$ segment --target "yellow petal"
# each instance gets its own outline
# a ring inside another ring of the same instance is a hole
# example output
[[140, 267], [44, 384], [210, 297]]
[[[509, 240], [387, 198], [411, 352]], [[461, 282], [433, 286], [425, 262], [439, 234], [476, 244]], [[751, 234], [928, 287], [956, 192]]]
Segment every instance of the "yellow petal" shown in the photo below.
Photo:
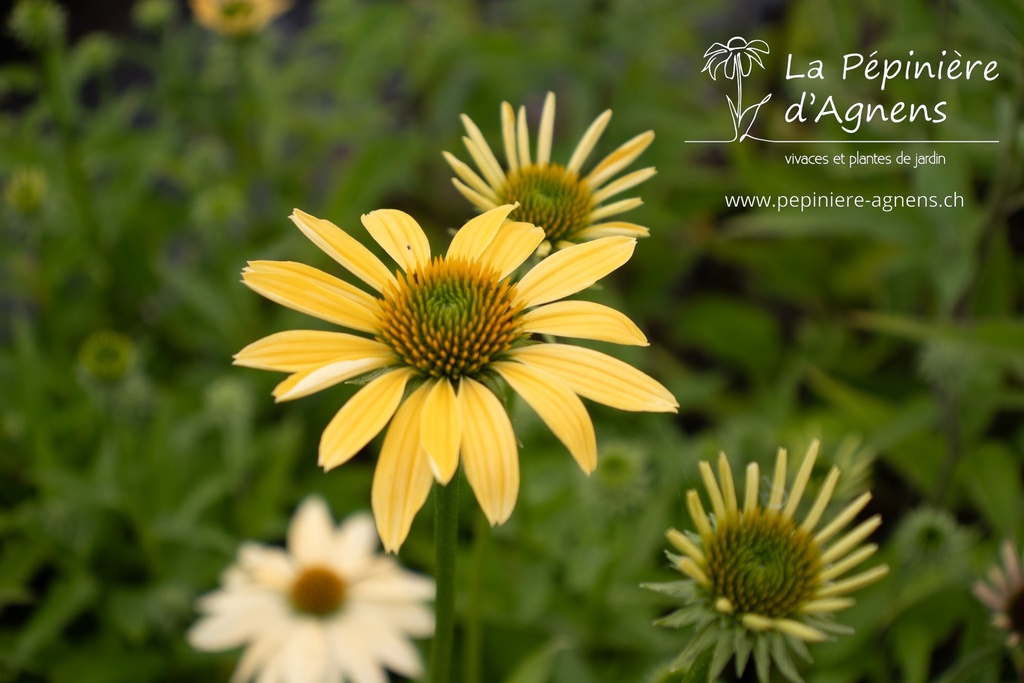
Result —
[[469, 202], [482, 211], [484, 211], [497, 207], [497, 202], [493, 201], [472, 189], [464, 184], [458, 178], [452, 178], [452, 184]]
[[770, 509], [777, 510], [781, 508], [782, 501], [786, 491], [786, 478], [788, 470], [787, 465], [788, 464], [787, 451], [783, 448], [779, 448], [777, 452], [777, 456], [772, 484], [772, 488], [767, 507]]
[[519, 107], [517, 119], [517, 142], [520, 167], [524, 168], [531, 165], [531, 157], [529, 147], [529, 133], [526, 118], [526, 111], [524, 106]]
[[429, 263], [431, 254], [428, 239], [419, 224], [410, 216], [402, 211], [391, 209], [381, 209], [361, 216], [361, 221], [369, 233], [406, 272], [422, 267]]
[[357, 277], [378, 291], [382, 291], [386, 284], [397, 284], [393, 274], [389, 270], [374, 254], [356, 239], [329, 221], [317, 218], [298, 209], [294, 209], [290, 219], [310, 240], [333, 259]]
[[782, 513], [784, 517], [792, 518], [799, 504], [811, 474], [819, 449], [819, 442], [816, 438], [809, 448], [801, 465], [792, 487], [788, 500]]
[[819, 590], [815, 594], [815, 598], [827, 598], [840, 596], [844, 594], [854, 592], [884, 577], [888, 572], [888, 565], [879, 565], [848, 578], [829, 585]]
[[297, 372], [338, 360], [351, 360], [378, 355], [388, 350], [387, 346], [375, 340], [339, 332], [304, 330], [289, 330], [270, 335], [248, 345], [234, 356], [234, 365], [274, 371]]
[[491, 366], [537, 414], [568, 449], [583, 471], [589, 474], [595, 469], [597, 461], [596, 439], [592, 422], [581, 400], [566, 386], [556, 378], [531, 366], [510, 362], [496, 362]]
[[625, 315], [614, 309], [597, 303], [581, 301], [562, 301], [544, 305], [526, 312], [521, 319], [523, 330], [531, 333], [606, 341], [621, 344], [648, 346], [648, 341], [638, 327]]
[[588, 216], [588, 220], [593, 223], [613, 215], [626, 212], [643, 205], [642, 199], [637, 197], [620, 200], [606, 205], [594, 208]]
[[516, 173], [519, 168], [519, 164], [516, 143], [515, 118], [515, 113], [511, 105], [507, 102], [503, 102], [501, 106], [501, 116], [503, 141], [510, 174]]
[[624, 362], [602, 353], [581, 347], [552, 343], [544, 343], [519, 348], [508, 352], [508, 356], [559, 378], [572, 390], [584, 397], [621, 410], [659, 412], [675, 412], [679, 406], [671, 393], [655, 380]]
[[774, 626], [781, 632], [808, 642], [819, 642], [827, 640], [827, 635], [823, 632], [799, 621], [790, 619], [777, 619]]
[[509, 417], [501, 403], [490, 390], [480, 383], [468, 378], [461, 378], [458, 396], [460, 411], [463, 418], [462, 459], [465, 474], [488, 521], [493, 525], [501, 524], [508, 519], [514, 508], [519, 490], [520, 478], [517, 443]]
[[519, 283], [517, 296], [527, 308], [566, 297], [590, 286], [628, 261], [635, 249], [635, 240], [623, 237], [608, 237], [565, 248], [547, 257], [528, 272]]
[[519, 205], [517, 201], [515, 204], [506, 204], [490, 210], [468, 221], [453, 237], [446, 255], [446, 259], [462, 258], [468, 261], [476, 261], [494, 239], [505, 218]]
[[555, 96], [553, 92], [548, 92], [543, 106], [538, 136], [537, 151], [537, 165], [543, 167], [549, 163], [553, 136], [553, 129], [555, 113]]
[[469, 166], [446, 151], [442, 155], [463, 182], [482, 197], [497, 204], [500, 201], [497, 195]]
[[759, 466], [755, 461], [747, 465], [745, 483], [746, 481], [744, 504], [744, 513], [752, 513], [757, 507], [758, 503], [758, 495], [760, 484]]
[[618, 221], [612, 221], [591, 225], [576, 233], [576, 239], [582, 241], [591, 240], [611, 236], [622, 236], [636, 238], [640, 238], [649, 236], [650, 232], [648, 228], [633, 223]]
[[612, 116], [612, 110], [606, 110], [592, 122], [578, 144], [572, 155], [566, 167], [568, 171], [578, 173], [587, 158], [600, 138]]
[[644, 182], [656, 174], [656, 170], [653, 166], [644, 169], [638, 170], [624, 176], [616, 180], [597, 191], [592, 194], [592, 202], [596, 205], [617, 194], [632, 188]]
[[505, 178], [504, 172], [483, 135], [473, 121], [463, 113], [460, 117], [470, 139], [462, 138], [478, 166], [493, 188], [497, 191], [504, 184]]
[[386, 551], [397, 553], [408, 534], [414, 516], [423, 506], [429, 494], [433, 479], [426, 455], [423, 451], [420, 434], [420, 416], [427, 389], [425, 384], [412, 393], [397, 411], [385, 437], [373, 477], [371, 500], [376, 526]]
[[480, 256], [481, 261], [489, 264], [499, 272], [499, 279], [503, 279], [513, 272], [533, 254], [545, 237], [544, 230], [529, 223], [510, 221], [506, 220], [497, 232], [494, 238]]
[[393, 353], [387, 351], [379, 355], [349, 360], [338, 360], [295, 373], [280, 383], [272, 392], [277, 402], [298, 399], [339, 383], [398, 362]]
[[451, 383], [446, 377], [427, 383], [430, 387], [423, 405], [420, 421], [421, 427], [421, 440], [437, 480], [443, 485], [447, 485], [457, 470], [462, 432], [462, 421], [456, 395]]
[[346, 462], [378, 434], [394, 413], [400, 403], [407, 383], [413, 373], [412, 369], [403, 367], [388, 372], [375, 379], [360, 389], [336, 414], [324, 431], [320, 441], [319, 454], [319, 465], [327, 471]]
[[699, 470], [708, 495], [711, 502], [713, 511], [717, 519], [724, 521], [727, 516], [727, 512], [723, 496], [710, 464], [704, 460], [699, 463]]
[[595, 190], [621, 170], [630, 164], [648, 147], [655, 137], [653, 131], [648, 131], [633, 138], [622, 145], [597, 164], [587, 177], [586, 180], [590, 187]]
[[821, 561], [823, 565], [837, 562], [863, 541], [881, 525], [881, 515], [874, 515], [840, 538], [821, 555]]
[[834, 465], [829, 472], [809, 513], [801, 525], [801, 528], [808, 533], [812, 532], [820, 519], [831, 497], [840, 476], [840, 470]]
[[379, 305], [376, 299], [352, 285], [305, 264], [290, 262], [262, 261], [252, 261], [242, 273], [244, 283], [262, 296], [290, 308], [339, 325], [366, 332], [376, 332], [378, 328], [377, 320]]
[[667, 531], [666, 535], [670, 543], [676, 548], [687, 555], [700, 565], [706, 564], [706, 557], [703, 551], [684, 534], [673, 528]]
[[735, 485], [731, 468], [727, 456], [721, 451], [719, 454], [718, 466], [725, 506], [728, 513], [734, 516], [738, 513], [737, 499]]

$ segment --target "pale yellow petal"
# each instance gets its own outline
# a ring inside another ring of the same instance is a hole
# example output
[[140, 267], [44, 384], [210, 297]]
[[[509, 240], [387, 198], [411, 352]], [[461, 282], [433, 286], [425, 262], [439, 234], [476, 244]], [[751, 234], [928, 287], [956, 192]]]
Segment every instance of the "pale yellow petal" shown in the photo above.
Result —
[[795, 637], [808, 642], [821, 642], [827, 639], [827, 635], [823, 632], [799, 621], [790, 619], [777, 619], [774, 626], [781, 632]]
[[799, 504], [809, 479], [818, 454], [819, 446], [819, 442], [816, 438], [809, 448], [802, 462], [795, 479], [787, 502], [782, 513], [784, 517], [792, 518]]
[[320, 442], [318, 464], [327, 471], [346, 462], [378, 434], [392, 416], [400, 403], [407, 383], [413, 373], [411, 369], [403, 367], [387, 372], [364, 386], [339, 410], [323, 432]]
[[483, 211], [488, 210], [497, 206], [497, 202], [494, 202], [468, 187], [456, 178], [452, 178], [452, 184], [467, 200], [477, 208]]
[[538, 415], [570, 452], [583, 471], [589, 474], [595, 469], [597, 462], [596, 439], [592, 422], [582, 402], [571, 389], [554, 377], [534, 367], [518, 363], [501, 361], [491, 364], [493, 368]]
[[450, 380], [443, 378], [427, 382], [429, 389], [422, 408], [420, 423], [421, 440], [433, 470], [435, 478], [443, 485], [447, 485], [457, 470], [462, 433], [462, 423], [457, 398]]
[[277, 402], [292, 400], [306, 396], [339, 383], [399, 362], [390, 349], [378, 355], [348, 360], [337, 360], [292, 374], [274, 389], [273, 394]]
[[684, 553], [691, 558], [697, 563], [702, 565], [706, 563], [706, 557], [702, 550], [683, 533], [673, 528], [668, 530], [666, 535], [670, 543], [677, 549]]
[[865, 492], [860, 496], [849, 504], [830, 522], [820, 531], [816, 535], [814, 540], [819, 544], [823, 544], [831, 538], [855, 518], [871, 499], [871, 492]]
[[501, 524], [508, 519], [514, 509], [519, 489], [520, 477], [517, 443], [509, 417], [498, 398], [482, 384], [464, 376], [460, 381], [458, 397], [460, 409], [463, 416], [462, 461], [466, 476], [486, 517], [491, 525]]
[[610, 216], [629, 211], [643, 205], [642, 199], [636, 197], [620, 200], [606, 205], [600, 206], [592, 210], [588, 217], [588, 221], [594, 223]]
[[537, 165], [543, 167], [549, 163], [553, 137], [553, 129], [555, 114], [555, 96], [553, 92], [548, 92], [543, 106], [538, 136], [537, 151]]
[[402, 404], [396, 413], [385, 437], [373, 477], [371, 500], [376, 526], [386, 551], [397, 553], [408, 534], [414, 516], [423, 506], [429, 494], [433, 479], [426, 455], [422, 448], [420, 433], [420, 417], [427, 390], [425, 384], [412, 393]]
[[462, 140], [467, 150], [488, 183], [495, 192], [499, 192], [504, 188], [506, 181], [506, 177], [503, 171], [497, 166], [495, 161], [493, 166], [487, 159], [486, 154], [494, 155], [484, 142], [485, 153], [478, 144], [468, 137], [463, 136]]
[[524, 106], [519, 107], [517, 119], [517, 142], [520, 167], [524, 168], [531, 165], [531, 158], [529, 146], [529, 134], [526, 117], [526, 111]]
[[313, 330], [289, 330], [267, 336], [248, 345], [234, 355], [234, 364], [245, 367], [276, 371], [297, 372], [338, 360], [351, 360], [378, 355], [387, 351], [389, 347], [375, 340], [345, 333]]
[[592, 194], [592, 202], [596, 205], [617, 194], [632, 188], [644, 182], [652, 177], [656, 174], [656, 170], [653, 166], [644, 169], [638, 170], [624, 176], [616, 180], [597, 191]]
[[736, 515], [738, 512], [737, 498], [734, 480], [730, 464], [727, 457], [724, 452], [720, 452], [718, 462], [719, 475], [727, 514]]
[[686, 504], [692, 520], [706, 547], [714, 533], [699, 496], [696, 490], [690, 489], [686, 495]]
[[648, 147], [655, 137], [653, 131], [647, 131], [629, 140], [598, 163], [585, 179], [589, 186], [595, 190], [620, 171], [630, 164]]
[[460, 118], [469, 136], [470, 141], [476, 146], [482, 161], [476, 161], [495, 191], [504, 184], [505, 176], [503, 169], [497, 160], [486, 140], [474, 122], [467, 115], [462, 114]]
[[581, 139], [573, 153], [566, 167], [568, 171], [578, 173], [606, 128], [612, 116], [612, 110], [606, 110], [592, 122]]
[[419, 224], [410, 216], [402, 211], [390, 209], [381, 209], [361, 216], [361, 221], [368, 232], [406, 272], [420, 268], [429, 263], [431, 254], [428, 239]]
[[592, 302], [578, 301], [561, 301], [540, 306], [526, 312], [520, 320], [523, 330], [530, 333], [605, 341], [619, 344], [647, 346], [648, 342], [641, 330], [626, 316], [613, 308]]
[[466, 164], [446, 151], [442, 155], [461, 180], [475, 192], [484, 198], [495, 203], [499, 203], [499, 198], [492, 188], [489, 186]]
[[823, 598], [836, 597], [856, 591], [884, 577], [888, 572], [888, 565], [879, 565], [853, 576], [829, 585], [819, 590], [815, 595], [816, 598]]
[[841, 560], [823, 569], [819, 575], [821, 581], [830, 581], [841, 576], [851, 569], [875, 554], [878, 548], [877, 544], [867, 544], [852, 552]]
[[518, 172], [519, 167], [518, 155], [516, 142], [515, 117], [515, 113], [511, 105], [507, 102], [503, 102], [501, 106], [501, 117], [503, 141], [510, 174]]
[[533, 254], [545, 237], [544, 230], [529, 223], [506, 220], [500, 228], [491, 242], [479, 257], [481, 261], [488, 264], [495, 270], [499, 272], [499, 279], [503, 279], [513, 272]]
[[507, 217], [520, 204], [516, 203], [499, 206], [471, 219], [453, 237], [446, 255], [447, 259], [461, 258], [470, 261], [476, 261], [492, 242], [501, 226]]
[[650, 232], [648, 228], [632, 223], [620, 221], [612, 221], [592, 225], [579, 231], [575, 235], [575, 239], [582, 241], [597, 239], [604, 237], [615, 236], [622, 236], [636, 238], [640, 238], [649, 236]]
[[371, 333], [378, 330], [378, 320], [379, 304], [375, 298], [350, 284], [305, 264], [291, 262], [253, 261], [242, 272], [243, 283], [263, 296], [275, 302], [303, 313], [350, 328]]
[[821, 557], [822, 564], [826, 565], [838, 561], [862, 542], [881, 525], [881, 515], [876, 515], [863, 522], [839, 539], [824, 552]]
[[771, 492], [769, 497], [768, 508], [774, 510], [780, 509], [786, 492], [787, 462], [787, 451], [783, 448], [778, 449]]
[[370, 250], [353, 237], [329, 221], [317, 218], [298, 209], [294, 209], [290, 218], [303, 234], [333, 259], [357, 277], [378, 291], [383, 291], [385, 284], [397, 284], [393, 274]]
[[857, 603], [854, 599], [846, 597], [840, 598], [832, 598], [816, 599], [804, 604], [799, 608], [799, 612], [804, 614], [823, 613], [834, 613], [851, 607]]
[[678, 569], [683, 573], [689, 576], [704, 587], [711, 587], [711, 582], [707, 575], [700, 566], [689, 557], [683, 557], [678, 564]]
[[534, 267], [523, 277], [518, 286], [517, 295], [527, 308], [566, 297], [590, 286], [627, 262], [633, 253], [635, 246], [635, 240], [623, 237], [607, 237], [567, 248], [550, 255]]
[[619, 360], [605, 354], [586, 348], [554, 343], [543, 343], [511, 350], [508, 356], [553, 375], [563, 381], [570, 389], [584, 397], [621, 410], [656, 412], [675, 412], [679, 405], [666, 388], [646, 374]]
[[822, 516], [835, 488], [840, 476], [840, 470], [834, 465], [829, 472], [810, 511], [800, 527], [805, 531], [812, 532]]
[[709, 463], [705, 461], [700, 461], [699, 466], [700, 474], [712, 505], [712, 509], [715, 515], [718, 520], [725, 520], [727, 513], [725, 503], [720, 489], [716, 480], [712, 469]]
[[751, 513], [757, 508], [758, 502], [758, 495], [760, 484], [759, 466], [756, 462], [748, 463], [746, 470], [744, 506], [744, 513]]

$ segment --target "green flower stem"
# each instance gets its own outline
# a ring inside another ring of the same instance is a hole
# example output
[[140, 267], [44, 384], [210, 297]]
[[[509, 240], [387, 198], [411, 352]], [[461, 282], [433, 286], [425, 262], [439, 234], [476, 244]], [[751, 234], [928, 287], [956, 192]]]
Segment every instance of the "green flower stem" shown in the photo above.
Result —
[[451, 683], [451, 670], [455, 620], [455, 571], [458, 524], [458, 499], [459, 477], [457, 473], [447, 486], [435, 485], [435, 547], [436, 567], [435, 632], [431, 656], [429, 678], [430, 683]]
[[481, 683], [482, 645], [481, 612], [481, 591], [483, 564], [485, 553], [485, 544], [489, 537], [489, 531], [487, 521], [483, 514], [476, 515], [468, 576], [468, 597], [466, 613], [464, 619], [465, 636], [464, 653], [464, 683]]

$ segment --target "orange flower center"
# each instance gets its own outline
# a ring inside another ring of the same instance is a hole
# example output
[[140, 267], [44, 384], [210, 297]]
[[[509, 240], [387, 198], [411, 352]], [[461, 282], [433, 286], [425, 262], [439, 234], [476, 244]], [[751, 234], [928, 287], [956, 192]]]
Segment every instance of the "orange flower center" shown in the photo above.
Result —
[[497, 272], [476, 262], [436, 258], [424, 267], [399, 276], [398, 287], [387, 287], [382, 298], [379, 340], [389, 345], [404, 362], [426, 376], [456, 380], [463, 376], [477, 376], [495, 356], [507, 350], [523, 335], [517, 322], [522, 307], [515, 301], [508, 281], [500, 281]]
[[303, 569], [296, 578], [291, 588], [290, 599], [293, 606], [299, 612], [316, 616], [325, 616], [333, 613], [343, 604], [346, 593], [346, 585], [343, 579], [332, 569], [320, 566], [314, 566]]

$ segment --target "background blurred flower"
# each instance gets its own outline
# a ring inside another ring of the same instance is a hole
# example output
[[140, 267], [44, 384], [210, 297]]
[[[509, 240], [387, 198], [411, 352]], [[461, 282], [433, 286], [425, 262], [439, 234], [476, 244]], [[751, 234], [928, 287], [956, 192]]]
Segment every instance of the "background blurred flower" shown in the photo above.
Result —
[[3, 195], [6, 203], [12, 210], [24, 215], [36, 214], [46, 197], [48, 186], [46, 176], [43, 170], [39, 168], [23, 168], [15, 171], [10, 177], [4, 187]]
[[699, 534], [693, 538], [672, 528], [667, 538], [684, 556], [669, 555], [674, 565], [688, 580], [646, 586], [684, 600], [686, 606], [655, 623], [671, 627], [694, 626], [695, 634], [673, 666], [677, 669], [691, 666], [698, 656], [710, 657], [709, 680], [716, 678], [735, 654], [737, 675], [741, 675], [752, 652], [759, 681], [768, 682], [771, 662], [791, 681], [802, 681], [788, 652], [789, 648], [807, 660], [811, 659], [804, 643], [826, 640], [829, 634], [849, 631], [832, 620], [832, 614], [855, 604], [849, 594], [885, 576], [889, 567], [880, 565], [847, 578], [839, 579], [877, 551], [876, 544], [860, 545], [881, 523], [879, 515], [869, 518], [837, 540], [829, 543], [866, 506], [871, 494], [864, 493], [815, 534], [840, 474], [833, 466], [804, 521], [798, 523], [794, 516], [816, 460], [819, 444], [815, 440], [805, 456], [791, 490], [786, 492], [787, 453], [780, 449], [769, 499], [764, 507], [758, 502], [759, 468], [755, 462], [747, 466], [745, 494], [740, 508], [731, 468], [724, 453], [719, 455], [717, 481], [709, 463], [700, 462], [700, 472], [714, 512], [708, 516], [695, 489], [687, 492], [687, 505]]
[[559, 248], [577, 242], [613, 235], [644, 237], [650, 233], [646, 227], [620, 221], [604, 222], [606, 218], [631, 210], [644, 203], [638, 196], [603, 205], [604, 201], [645, 181], [656, 173], [653, 167], [638, 170], [609, 183], [616, 174], [631, 164], [654, 140], [654, 132], [648, 131], [636, 136], [603, 159], [585, 177], [580, 177], [580, 171], [610, 120], [612, 112], [608, 109], [591, 124], [565, 166], [550, 162], [555, 111], [555, 95], [549, 92], [543, 108], [535, 159], [531, 158], [525, 107], [520, 107], [517, 120], [510, 103], [503, 102], [501, 108], [502, 128], [508, 171], [504, 171], [479, 129], [468, 116], [462, 114], [462, 121], [469, 136], [462, 139], [483, 178], [449, 152], [444, 152], [445, 158], [459, 177], [452, 180], [457, 190], [480, 210], [485, 211], [500, 205], [519, 202], [520, 206], [510, 215], [510, 220], [529, 222], [543, 228], [548, 250], [552, 245]]
[[292, 0], [190, 0], [190, 4], [197, 22], [221, 34], [234, 37], [239, 37], [259, 32], [272, 20], [290, 8]]
[[974, 595], [994, 612], [992, 624], [1007, 633], [1006, 644], [1008, 648], [1016, 648], [1020, 646], [1024, 637], [1024, 574], [1022, 574], [1022, 558], [1013, 542], [1006, 539], [1000, 547], [1002, 567], [997, 564], [989, 568], [985, 579], [978, 579], [973, 587]]
[[297, 263], [256, 261], [243, 271], [243, 282], [255, 291], [283, 305], [375, 337], [316, 331], [284, 331], [257, 341], [236, 354], [235, 364], [293, 373], [273, 390], [278, 401], [295, 399], [372, 372], [370, 381], [337, 412], [321, 437], [319, 463], [327, 470], [347, 462], [391, 421], [374, 476], [372, 499], [377, 526], [386, 549], [397, 552], [435, 479], [445, 486], [456, 473], [461, 458], [470, 485], [491, 525], [504, 522], [512, 513], [519, 490], [518, 446], [500, 392], [487, 387], [499, 377], [532, 407], [586, 472], [594, 471], [597, 459], [595, 430], [580, 396], [626, 411], [675, 412], [676, 400], [661, 384], [625, 363], [592, 349], [556, 343], [528, 343], [532, 334], [599, 340], [622, 344], [647, 345], [646, 337], [626, 316], [597, 303], [557, 301], [588, 287], [628, 261], [636, 241], [624, 236], [608, 237], [568, 248], [543, 260], [514, 285], [507, 278], [529, 257], [544, 238], [543, 230], [525, 223], [504, 221], [514, 207], [506, 204], [469, 221], [453, 238], [445, 257], [432, 258], [426, 236], [413, 218], [399, 211], [381, 210], [362, 216], [367, 231], [404, 270], [396, 277], [365, 247], [335, 225], [296, 210], [291, 219], [319, 247], [380, 294], [379, 298], [314, 268]]
[[402, 569], [393, 559], [377, 555], [374, 528], [368, 515], [355, 514], [335, 528], [327, 505], [318, 497], [308, 497], [298, 508], [288, 531], [287, 550], [251, 543], [241, 545], [236, 563], [223, 573], [221, 589], [201, 597], [196, 605], [203, 617], [188, 632], [189, 643], [198, 650], [213, 651], [247, 647], [231, 679], [233, 683], [242, 683], [256, 677], [262, 683], [332, 681], [371, 683], [386, 680], [385, 668], [413, 679], [422, 673], [422, 660], [408, 638], [429, 636], [433, 631], [433, 614], [423, 603], [433, 598], [434, 581]]

